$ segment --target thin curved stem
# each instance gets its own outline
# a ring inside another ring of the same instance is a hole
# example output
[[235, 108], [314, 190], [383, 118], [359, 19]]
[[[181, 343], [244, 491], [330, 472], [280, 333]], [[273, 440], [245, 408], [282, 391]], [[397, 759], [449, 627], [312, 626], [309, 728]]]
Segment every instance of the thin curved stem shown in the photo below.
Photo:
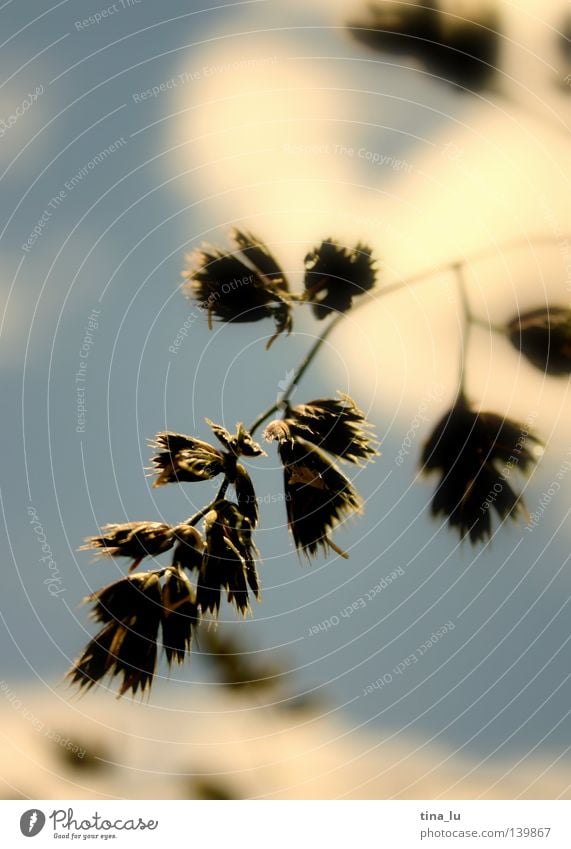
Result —
[[192, 516], [187, 519], [184, 524], [191, 526], [195, 526], [208, 512], [216, 507], [224, 498], [230, 482], [227, 477], [225, 477], [214, 500], [208, 504]]
[[[403, 290], [418, 283], [429, 280], [441, 273], [456, 270], [460, 275], [463, 268], [493, 256], [498, 251], [511, 251], [528, 246], [561, 244], [566, 241], [571, 241], [571, 235], [563, 233], [557, 235], [542, 235], [532, 238], [515, 238], [490, 248], [483, 249], [467, 257], [455, 259], [428, 269], [384, 287], [356, 304], [351, 309], [352, 313], [386, 296]], [[340, 313], [332, 319], [323, 332], [310, 349], [296, 370], [282, 397], [258, 416], [248, 430], [252, 435], [269, 417], [287, 403], [294, 389], [298, 385], [329, 335], [346, 314]], [[504, 333], [504, 329], [497, 325], [486, 323], [472, 316], [467, 299], [463, 274], [460, 289], [463, 306], [465, 323], [464, 336], [467, 340], [470, 324], [478, 324], [498, 333]], [[464, 381], [464, 353], [461, 364], [460, 387], [463, 391]]]
[[497, 334], [504, 336], [506, 335], [506, 326], [497, 324], [472, 315], [471, 318], [471, 322], [472, 324]]
[[276, 402], [269, 407], [258, 416], [248, 429], [250, 435], [253, 435], [260, 425], [264, 423], [271, 415], [279, 409], [279, 404]]
[[300, 364], [281, 398], [278, 406], [287, 403], [295, 388], [301, 380], [322, 346], [336, 325], [341, 321], [345, 314], [339, 312], [329, 323], [322, 333], [314, 343]]
[[214, 503], [217, 503], [223, 499], [224, 499], [227, 490], [230, 483], [230, 481], [227, 476], [225, 476], [214, 501]]
[[216, 504], [216, 500], [203, 507], [200, 511], [199, 511], [187, 519], [183, 524], [191, 526], [195, 526], [208, 512], [214, 508]]
[[454, 268], [456, 274], [456, 278], [462, 309], [462, 322], [461, 345], [459, 362], [458, 389], [457, 395], [459, 399], [463, 395], [465, 391], [466, 371], [467, 353], [469, 342], [470, 331], [473, 323], [473, 318], [470, 309], [465, 280], [463, 263], [457, 263]]
[[322, 333], [316, 340], [307, 353], [297, 368], [291, 380], [279, 400], [275, 402], [257, 417], [248, 430], [251, 435], [274, 413], [287, 404], [295, 388], [300, 382], [329, 335], [344, 316], [344, 313], [339, 313], [332, 319]]
[[379, 291], [371, 295], [367, 300], [358, 303], [351, 309], [354, 311], [368, 304], [373, 300], [377, 300], [386, 295], [395, 293], [416, 284], [432, 278], [442, 273], [452, 270], [459, 265], [471, 265], [493, 256], [499, 251], [510, 251], [529, 246], [545, 244], [549, 245], [560, 244], [566, 241], [571, 241], [571, 234], [563, 233], [559, 235], [544, 235], [533, 238], [515, 238], [499, 244], [492, 248], [487, 248], [466, 257], [459, 257], [455, 259], [422, 271], [416, 274], [379, 289]]

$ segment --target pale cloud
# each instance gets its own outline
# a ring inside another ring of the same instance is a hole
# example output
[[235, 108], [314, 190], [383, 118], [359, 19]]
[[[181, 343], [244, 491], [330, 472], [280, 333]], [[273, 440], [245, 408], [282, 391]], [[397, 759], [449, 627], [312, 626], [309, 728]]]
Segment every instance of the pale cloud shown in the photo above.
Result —
[[[200, 165], [192, 174], [193, 193], [198, 190], [205, 219], [214, 230], [240, 222], [265, 238], [288, 269], [298, 269], [306, 249], [328, 235], [352, 243], [360, 239], [370, 243], [382, 261], [381, 285], [484, 250], [492, 250], [491, 258], [472, 267], [469, 275], [474, 306], [480, 315], [505, 318], [524, 306], [552, 300], [568, 303], [571, 291], [567, 260], [560, 246], [532, 246], [535, 236], [559, 238], [571, 233], [569, 201], [569, 140], [549, 116], [538, 120], [539, 106], [548, 113], [552, 103], [569, 104], [568, 96], [553, 86], [557, 53], [557, 32], [552, 29], [565, 12], [561, 4], [504, 4], [500, 6], [506, 34], [503, 87], [506, 96], [469, 100], [442, 98], [448, 113], [418, 141], [398, 125], [400, 113], [389, 100], [365, 94], [380, 87], [374, 63], [361, 63], [356, 87], [344, 61], [318, 62], [296, 47], [296, 30], [286, 36], [269, 32], [209, 45], [201, 58], [205, 66], [228, 68], [201, 79], [194, 89], [177, 90], [172, 101], [181, 111], [170, 130], [177, 144], [181, 163]], [[454, 279], [447, 275], [352, 315], [329, 342], [342, 356], [359, 392], [384, 405], [392, 395], [401, 414], [408, 414], [426, 386], [444, 382], [451, 396], [456, 375], [459, 332]], [[501, 339], [476, 331], [471, 349], [470, 388], [481, 403], [502, 403], [502, 411], [515, 413], [532, 400], [548, 429], [564, 408], [561, 382], [538, 378]], [[314, 51], [317, 55], [372, 56], [357, 49], [338, 31], [332, 30]], [[402, 133], [402, 158], [386, 154], [386, 144], [397, 133]], [[343, 10], [322, 3], [324, 23], [330, 24]], [[510, 240], [530, 241], [529, 247], [509, 252], [502, 246]], [[522, 54], [545, 71], [532, 79]], [[268, 30], [279, 5], [266, 8]], [[525, 95], [533, 82], [535, 94], [526, 101]], [[411, 93], [422, 104], [422, 90]]]
[[[72, 704], [39, 687], [18, 687], [17, 692], [5, 685], [0, 711], [3, 733], [3, 769], [0, 792], [6, 799], [21, 794], [38, 799], [114, 799], [194, 798], [203, 781], [237, 798], [296, 799], [358, 799], [501, 798], [548, 799], [569, 797], [569, 773], [549, 756], [502, 759], [486, 764], [404, 734], [376, 733], [352, 727], [340, 717], [311, 708], [290, 713], [242, 696], [209, 695], [193, 688], [191, 708], [188, 696], [156, 695], [152, 703], [138, 706], [127, 700], [117, 702], [104, 692]], [[101, 758], [90, 770], [87, 757]]]

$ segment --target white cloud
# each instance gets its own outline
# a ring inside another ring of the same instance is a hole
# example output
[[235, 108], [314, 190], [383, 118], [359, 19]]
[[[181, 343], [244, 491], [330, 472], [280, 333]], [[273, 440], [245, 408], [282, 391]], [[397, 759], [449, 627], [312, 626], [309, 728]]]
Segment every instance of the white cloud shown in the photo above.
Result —
[[[413, 105], [401, 125], [403, 103], [362, 93], [383, 90], [382, 70], [367, 62], [319, 61], [305, 55], [308, 50], [296, 44], [296, 32], [276, 35], [264, 30], [279, 18], [277, 4], [264, 7], [259, 34], [209, 44], [201, 58], [206, 66], [242, 66], [201, 79], [193, 89], [177, 89], [172, 103], [184, 111], [172, 127], [172, 138], [189, 142], [179, 148], [180, 164], [200, 164], [192, 176], [193, 193], [200, 193], [203, 218], [213, 228], [241, 223], [267, 239], [288, 269], [299, 269], [305, 249], [330, 234], [348, 242], [367, 240], [383, 260], [382, 285], [457, 258], [492, 249], [492, 260], [472, 267], [471, 294], [481, 315], [517, 310], [525, 302], [544, 303], [547, 291], [556, 301], [568, 301], [571, 290], [564, 254], [555, 246], [507, 252], [503, 243], [571, 232], [571, 212], [569, 208], [569, 140], [555, 127], [537, 120], [537, 103], [565, 100], [565, 93], [553, 90], [553, 70], [546, 56], [554, 63], [558, 44], [550, 25], [562, 17], [563, 7], [555, 2], [540, 10], [502, 3], [502, 13], [509, 38], [504, 69], [517, 80], [513, 92], [521, 105], [525, 87], [535, 83], [533, 114], [503, 98], [490, 96], [489, 102], [442, 96], [447, 113], [416, 143], [410, 134], [411, 115], [422, 121], [422, 109]], [[361, 393], [382, 390], [396, 398], [402, 413], [415, 408], [422, 388], [444, 379], [452, 389], [457, 368], [458, 327], [454, 281], [449, 277], [355, 313], [330, 341], [341, 351]], [[476, 335], [471, 385], [477, 398], [497, 402], [500, 397], [514, 413], [522, 396], [534, 391], [536, 403], [552, 417], [561, 407], [561, 382], [539, 381], [498, 340]], [[351, 45], [338, 30], [332, 30], [316, 41], [315, 55], [372, 56]], [[401, 164], [383, 153], [401, 132], [403, 150]], [[527, 56], [545, 68], [542, 78], [529, 80]], [[335, 16], [324, 3], [323, 22], [329, 25]], [[422, 79], [418, 90], [409, 94], [422, 105]], [[363, 347], [376, 352], [375, 363], [363, 355]], [[376, 166], [366, 159], [368, 154], [382, 157]], [[266, 57], [275, 57], [275, 63], [261, 64]]]

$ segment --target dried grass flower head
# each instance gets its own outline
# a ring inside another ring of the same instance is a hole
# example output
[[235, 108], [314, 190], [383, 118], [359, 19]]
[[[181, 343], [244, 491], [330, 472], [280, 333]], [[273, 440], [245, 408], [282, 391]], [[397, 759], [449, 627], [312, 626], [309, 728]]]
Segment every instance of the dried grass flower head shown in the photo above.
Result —
[[249, 233], [236, 229], [230, 235], [237, 249], [233, 253], [207, 246], [191, 255], [189, 259], [190, 264], [184, 275], [188, 282], [182, 287], [186, 294], [196, 300], [201, 308], [207, 312], [210, 328], [213, 318], [223, 322], [253, 322], [272, 317], [277, 331], [268, 343], [268, 348], [276, 337], [284, 331], [290, 334], [292, 327], [289, 286], [286, 276], [263, 241]]
[[332, 541], [330, 535], [334, 528], [347, 517], [361, 509], [361, 502], [353, 484], [328, 458], [324, 452], [299, 437], [292, 440], [285, 440], [279, 443], [278, 450], [284, 469], [284, 485], [288, 524], [296, 546], [308, 556], [316, 555], [320, 547], [326, 552], [330, 549], [346, 559], [348, 555]]
[[313, 314], [318, 320], [322, 320], [332, 313], [343, 313], [351, 308], [353, 297], [358, 296], [372, 289], [375, 283], [376, 275], [375, 261], [372, 257], [372, 250], [361, 242], [353, 249], [342, 246], [334, 240], [330, 239], [324, 241], [316, 248], [305, 256], [305, 282], [306, 298], [312, 305]]
[[163, 523], [153, 522], [133, 522], [121, 524], [108, 524], [103, 526], [101, 535], [87, 537], [84, 545], [78, 550], [95, 550], [98, 556], [123, 557], [133, 559], [130, 571], [136, 568], [145, 557], [155, 557], [170, 549], [175, 544], [171, 526]]
[[571, 309], [560, 306], [551, 306], [539, 308], [516, 316], [507, 324], [507, 333], [512, 345], [520, 351], [530, 363], [543, 372], [553, 376], [563, 376], [571, 374]]
[[495, 76], [499, 58], [501, 20], [496, 3], [477, 0], [464, 5], [457, 13], [438, 0], [417, 0], [413, 2], [398, 0], [379, 0], [370, 4], [366, 14], [348, 24], [349, 32], [356, 40], [377, 51], [413, 55], [432, 73], [460, 86], [478, 90], [488, 86]]
[[[153, 484], [217, 482], [201, 489], [206, 498], [192, 516], [177, 524], [138, 522], [105, 525], [81, 547], [99, 555], [131, 559], [129, 575], [88, 596], [93, 608], [91, 615], [101, 628], [74, 663], [67, 676], [83, 690], [107, 677], [119, 679], [119, 694], [146, 692], [152, 685], [161, 639], [168, 667], [187, 658], [201, 620], [217, 619], [225, 601], [244, 617], [260, 594], [254, 533], [259, 521], [259, 501], [246, 462], [266, 454], [252, 436], [274, 415], [281, 416], [265, 425], [264, 439], [276, 442], [281, 463], [288, 525], [296, 548], [310, 558], [322, 553], [349, 556], [331, 539], [338, 527], [361, 510], [362, 503], [353, 482], [341, 470], [341, 464], [363, 465], [379, 454], [372, 427], [351, 397], [342, 393], [292, 405], [291, 396], [344, 312], [375, 285], [377, 272], [371, 249], [360, 242], [353, 249], [327, 238], [305, 257], [304, 292], [291, 293], [284, 273], [264, 243], [250, 234], [236, 229], [232, 235], [235, 251], [206, 248], [196, 254], [184, 289], [207, 311], [209, 321], [242, 322], [273, 318], [277, 334], [292, 330], [292, 305], [309, 306], [317, 320], [330, 318], [303, 358], [279, 385], [282, 394], [255, 418], [249, 430], [239, 422], [233, 432], [206, 418], [213, 435], [211, 440], [169, 430], [160, 431], [151, 443]], [[529, 472], [539, 452], [539, 441], [523, 426], [490, 412], [477, 412], [464, 397], [466, 363], [460, 359], [458, 400], [437, 424], [423, 449], [424, 472], [437, 472], [440, 478], [432, 500], [432, 512], [474, 543], [488, 539], [492, 532], [492, 512], [502, 521], [526, 513], [521, 496], [513, 489], [512, 474]], [[571, 373], [571, 311], [560, 306], [521, 314], [506, 326], [490, 325], [492, 332], [506, 334], [530, 361], [549, 374]], [[461, 351], [467, 351], [471, 326], [481, 321], [472, 313], [462, 263], [456, 261], [445, 267], [454, 270], [463, 311]], [[130, 573], [145, 557], [160, 556], [170, 551], [170, 564], [136, 575]], [[386, 286], [379, 295], [389, 294], [433, 276], [434, 271]], [[444, 27], [440, 5], [430, 1], [422, 13], [416, 6], [413, 15], [432, 12], [432, 26]], [[390, 25], [394, 36], [421, 25], [397, 17]], [[412, 3], [377, 4], [409, 15]]]
[[71, 682], [81, 688], [88, 689], [105, 677], [122, 677], [119, 696], [131, 690], [134, 696], [140, 688], [142, 693], [151, 685], [156, 668], [158, 631], [161, 622], [162, 602], [159, 575], [155, 572], [147, 572], [127, 577], [98, 591], [87, 597], [86, 601], [94, 603], [93, 618], [105, 624], [74, 663], [68, 674]]
[[191, 647], [193, 633], [199, 621], [199, 617], [195, 591], [188, 578], [180, 568], [173, 567], [166, 570], [161, 597], [162, 604], [161, 621], [163, 646], [168, 664], [170, 665], [175, 661], [182, 664]]
[[495, 510], [502, 521], [509, 517], [515, 521], [520, 514], [527, 515], [520, 495], [516, 494], [509, 482], [513, 472], [527, 473], [535, 461], [539, 442], [523, 425], [489, 412], [483, 413], [474, 411], [462, 395], [453, 407], [439, 421], [425, 445], [422, 457], [423, 472], [439, 472], [441, 477], [432, 501], [432, 515], [447, 517], [450, 526], [458, 529], [461, 539], [468, 535], [473, 544], [486, 540], [492, 533], [491, 511]]
[[238, 456], [255, 457], [265, 453], [240, 422], [237, 426], [236, 433], [232, 434], [222, 426], [206, 419], [214, 434], [227, 451], [222, 451], [207, 442], [188, 435], [167, 431], [157, 434], [150, 444], [158, 453], [151, 459], [156, 477], [154, 486], [158, 487], [170, 483], [197, 482], [210, 480], [224, 473], [232, 483], [235, 479]]
[[196, 482], [210, 480], [224, 472], [224, 454], [209, 443], [188, 435], [168, 431], [157, 433], [150, 446], [159, 452], [151, 460], [156, 478], [153, 485], [157, 487], [176, 482]]
[[255, 442], [250, 434], [240, 421], [236, 426], [236, 432], [232, 435], [226, 428], [216, 424], [209, 419], [205, 419], [206, 423], [210, 426], [214, 434], [224, 447], [228, 451], [237, 456], [254, 457], [265, 455], [265, 453], [259, 444]]
[[329, 453], [349, 462], [360, 464], [377, 456], [376, 443], [371, 424], [367, 421], [364, 414], [347, 394], [338, 392], [338, 398], [313, 400], [287, 409], [284, 422], [292, 435], [304, 438]]
[[91, 618], [105, 625], [90, 642], [67, 674], [72, 682], [87, 690], [107, 676], [123, 678], [118, 695], [123, 695], [130, 690], [135, 696], [139, 689], [143, 692], [152, 685], [157, 659], [157, 645], [160, 626], [162, 633], [162, 642], [168, 666], [175, 662], [182, 663], [191, 647], [192, 637], [199, 620], [195, 590], [182, 570], [175, 565], [165, 569], [128, 576], [89, 595], [84, 601], [93, 604]]
[[175, 527], [173, 531], [176, 542], [173, 552], [172, 564], [174, 568], [182, 569], [191, 572], [199, 570], [201, 565], [204, 552], [204, 539], [198, 530], [194, 527], [184, 523]]
[[220, 607], [222, 589], [226, 590], [228, 602], [234, 604], [240, 613], [245, 614], [250, 610], [249, 589], [253, 592], [255, 599], [259, 598], [259, 582], [255, 562], [257, 551], [252, 536], [252, 526], [250, 520], [240, 512], [239, 506], [226, 500], [222, 500], [205, 516], [204, 526], [205, 550], [198, 576], [197, 589], [197, 603], [203, 613], [209, 612], [217, 615]]
[[270, 422], [263, 433], [268, 441], [277, 440], [278, 452], [284, 468], [284, 485], [289, 527], [297, 547], [309, 556], [315, 555], [321, 547], [325, 551], [331, 549], [342, 556], [348, 557], [331, 539], [330, 534], [337, 525], [347, 517], [361, 509], [361, 503], [353, 484], [328, 457], [325, 451], [353, 463], [369, 460], [377, 453], [372, 441], [371, 427], [350, 397], [340, 393], [339, 399], [321, 399], [287, 409], [284, 419]]

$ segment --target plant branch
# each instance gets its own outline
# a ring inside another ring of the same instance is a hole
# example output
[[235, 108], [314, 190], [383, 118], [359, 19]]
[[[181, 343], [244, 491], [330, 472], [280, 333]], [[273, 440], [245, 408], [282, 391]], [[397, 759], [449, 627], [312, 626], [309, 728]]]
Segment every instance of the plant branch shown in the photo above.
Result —
[[248, 430], [251, 435], [274, 413], [281, 409], [289, 400], [293, 391], [302, 379], [305, 373], [310, 366], [325, 341], [330, 334], [343, 317], [345, 313], [339, 313], [331, 320], [322, 333], [315, 341], [297, 368], [291, 380], [280, 398], [257, 417]]
[[225, 477], [214, 500], [208, 504], [199, 511], [185, 521], [184, 524], [191, 526], [195, 526], [208, 512], [216, 507], [219, 502], [223, 500], [230, 482], [227, 477]]
[[269, 417], [279, 409], [279, 403], [275, 402], [258, 416], [248, 429], [249, 435], [253, 435], [260, 425], [264, 423]]
[[[470, 324], [477, 324], [498, 333], [505, 333], [505, 329], [472, 316], [467, 299], [464, 279], [461, 271], [465, 266], [479, 262], [493, 256], [498, 251], [505, 252], [532, 246], [560, 244], [571, 240], [571, 234], [562, 233], [558, 235], [542, 235], [532, 238], [515, 238], [489, 248], [484, 249], [464, 258], [458, 258], [422, 271], [416, 274], [380, 288], [377, 292], [360, 301], [351, 308], [352, 313], [390, 294], [394, 294], [418, 283], [429, 280], [442, 273], [456, 270], [458, 278], [464, 313], [464, 337], [466, 341]], [[258, 416], [248, 430], [252, 435], [269, 417], [287, 403], [294, 389], [298, 385], [329, 335], [340, 322], [345, 313], [339, 313], [330, 322], [315, 342], [297, 368], [292, 379], [280, 399], [274, 403]], [[464, 346], [461, 365], [460, 390], [464, 385]]]
[[445, 272], [449, 272], [459, 265], [471, 265], [493, 256], [499, 251], [510, 251], [525, 247], [531, 247], [544, 244], [549, 245], [562, 244], [566, 242], [571, 242], [571, 234], [562, 233], [558, 236], [542, 235], [532, 238], [515, 238], [490, 248], [483, 249], [471, 255], [457, 258], [435, 266], [381, 288], [368, 299], [357, 304], [351, 309], [354, 311], [370, 303], [371, 299], [377, 300], [386, 295], [395, 293]]
[[458, 289], [462, 310], [462, 320], [461, 343], [458, 382], [458, 397], [462, 396], [465, 390], [466, 368], [467, 352], [469, 341], [470, 331], [473, 321], [467, 293], [463, 267], [463, 263], [457, 263], [454, 267]]
[[471, 323], [482, 328], [495, 333], [499, 335], [506, 336], [506, 327], [503, 325], [499, 325], [489, 321], [477, 317], [472, 315], [471, 318]]

